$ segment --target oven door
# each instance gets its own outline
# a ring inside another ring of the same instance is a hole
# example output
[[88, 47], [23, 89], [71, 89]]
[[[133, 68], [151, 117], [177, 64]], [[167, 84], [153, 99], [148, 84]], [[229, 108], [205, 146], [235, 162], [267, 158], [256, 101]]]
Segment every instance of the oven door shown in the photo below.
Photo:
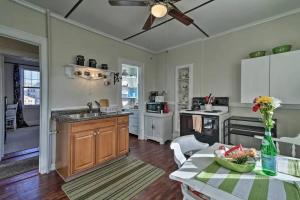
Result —
[[210, 145], [212, 145], [217, 142], [219, 142], [219, 118], [218, 116], [202, 115], [202, 132], [200, 133], [195, 132], [194, 136], [195, 134], [196, 139], [202, 142], [207, 143]]
[[184, 113], [180, 114], [180, 136], [189, 135], [193, 134], [197, 140], [204, 143], [208, 143], [209, 145], [213, 145], [214, 143], [219, 142], [219, 117], [217, 116], [206, 115], [202, 115], [202, 129], [201, 133], [195, 132], [193, 128], [193, 123], [192, 114], [182, 114]]

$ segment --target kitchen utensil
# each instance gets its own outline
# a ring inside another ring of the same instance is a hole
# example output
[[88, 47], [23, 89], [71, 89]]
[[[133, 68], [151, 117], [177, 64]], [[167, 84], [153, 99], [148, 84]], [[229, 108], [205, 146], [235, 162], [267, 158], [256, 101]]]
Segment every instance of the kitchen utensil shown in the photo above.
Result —
[[84, 66], [84, 62], [85, 62], [84, 56], [80, 55], [77, 55], [76, 58], [76, 64], [79, 65]]
[[95, 59], [89, 59], [89, 67], [97, 68], [96, 67], [97, 63]]
[[283, 46], [279, 46], [272, 49], [273, 54], [284, 53], [285, 52], [289, 52], [291, 50], [292, 46], [293, 45], [281, 45]]
[[109, 100], [107, 99], [100, 99], [99, 103], [100, 101], [100, 107], [109, 107]]
[[256, 52], [251, 52], [249, 55], [250, 58], [252, 58], [264, 56], [266, 55], [266, 51], [254, 51]]
[[212, 104], [205, 104], [205, 111], [212, 111]]

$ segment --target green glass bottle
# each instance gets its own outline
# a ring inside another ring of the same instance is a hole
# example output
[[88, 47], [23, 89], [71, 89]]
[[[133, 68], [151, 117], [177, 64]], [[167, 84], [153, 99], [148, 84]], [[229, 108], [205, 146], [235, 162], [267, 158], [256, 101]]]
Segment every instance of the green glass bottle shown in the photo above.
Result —
[[277, 149], [271, 136], [271, 132], [270, 129], [266, 129], [264, 138], [262, 142], [261, 149], [261, 155], [262, 169], [265, 174], [270, 176], [274, 176], [277, 175]]

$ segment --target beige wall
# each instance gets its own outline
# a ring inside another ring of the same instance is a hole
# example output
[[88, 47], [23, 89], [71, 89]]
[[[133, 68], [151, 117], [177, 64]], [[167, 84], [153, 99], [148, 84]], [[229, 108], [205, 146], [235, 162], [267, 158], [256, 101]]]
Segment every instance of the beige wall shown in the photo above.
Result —
[[118, 88], [118, 84], [104, 87], [103, 80], [95, 81], [89, 81], [82, 79], [67, 79], [64, 73], [64, 66], [69, 63], [74, 63], [75, 57], [77, 55], [84, 55], [86, 60], [93, 58], [97, 60], [98, 64], [104, 63], [108, 64], [110, 70], [118, 71], [118, 62], [119, 58], [124, 58], [137, 61], [144, 64], [145, 70], [145, 90], [147, 91], [154, 87], [154, 82], [152, 78], [154, 61], [151, 59], [152, 55], [140, 50], [100, 36], [75, 26], [56, 19], [52, 18], [51, 22], [52, 32], [52, 60], [50, 92], [50, 100], [52, 109], [53, 108], [79, 106], [85, 106], [88, 101], [98, 100], [101, 98], [108, 98], [112, 104], [120, 104], [120, 98]]
[[22, 42], [12, 39], [5, 37], [0, 36], [0, 52], [1, 54], [17, 56], [30, 58], [37, 59], [38, 59], [39, 50], [38, 46], [31, 45], [26, 43]]
[[37, 35], [42, 36], [46, 36], [46, 18], [44, 14], [34, 11], [32, 9], [24, 7], [9, 0], [1, 0], [0, 5], [0, 24], [3, 25], [20, 30]]
[[[50, 85], [50, 109], [66, 107], [85, 106], [88, 101], [98, 100], [100, 98], [109, 98], [113, 104], [120, 104], [120, 98], [117, 86], [104, 87], [102, 80], [98, 81], [89, 81], [81, 79], [68, 79], [64, 73], [64, 65], [74, 63], [74, 59], [76, 55], [85, 55], [86, 61], [90, 58], [95, 58], [99, 64], [104, 63], [108, 63], [111, 70], [118, 70], [118, 59], [121, 58], [137, 61], [144, 64], [145, 74], [144, 84], [146, 97], [149, 90], [153, 90], [155, 83], [153, 77], [155, 77], [156, 61], [152, 59], [153, 55], [149, 53], [88, 31], [55, 18], [51, 17], [51, 48], [52, 57], [51, 55], [50, 77], [49, 81]], [[17, 4], [8, 0], [2, 0], [0, 4], [0, 24], [38, 35], [42, 36], [46, 36], [46, 19], [45, 15], [33, 10]]]
[[[174, 87], [175, 83], [174, 78], [176, 65], [194, 63], [194, 73], [193, 77], [194, 81], [194, 96], [202, 95], [203, 96], [211, 92], [217, 96], [229, 96], [231, 104], [231, 114], [238, 115], [257, 116], [253, 113], [251, 113], [250, 106], [240, 104], [240, 61], [248, 57], [248, 53], [256, 50], [265, 49], [270, 50], [275, 46], [288, 43], [293, 45], [293, 49], [300, 49], [300, 28], [299, 24], [300, 18], [300, 13], [244, 29], [221, 36], [198, 42], [171, 50], [163, 53], [157, 56], [158, 67], [158, 71], [162, 70], [165, 75], [161, 75], [156, 85], [157, 89], [163, 89], [169, 91], [169, 101], [173, 102], [175, 98], [174, 93], [175, 89]], [[285, 108], [280, 108], [275, 115], [279, 122], [279, 136], [293, 136], [300, 132], [300, 113], [299, 106], [289, 107], [285, 106]], [[171, 74], [169, 77], [167, 74]]]

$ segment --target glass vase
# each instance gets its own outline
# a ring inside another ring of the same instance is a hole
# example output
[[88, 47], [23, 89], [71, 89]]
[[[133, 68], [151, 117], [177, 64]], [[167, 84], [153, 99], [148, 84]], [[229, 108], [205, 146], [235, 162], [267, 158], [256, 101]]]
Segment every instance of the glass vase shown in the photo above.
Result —
[[277, 175], [277, 149], [271, 135], [271, 131], [270, 129], [266, 129], [265, 132], [261, 147], [261, 155], [262, 169], [265, 174], [270, 176], [274, 176]]

